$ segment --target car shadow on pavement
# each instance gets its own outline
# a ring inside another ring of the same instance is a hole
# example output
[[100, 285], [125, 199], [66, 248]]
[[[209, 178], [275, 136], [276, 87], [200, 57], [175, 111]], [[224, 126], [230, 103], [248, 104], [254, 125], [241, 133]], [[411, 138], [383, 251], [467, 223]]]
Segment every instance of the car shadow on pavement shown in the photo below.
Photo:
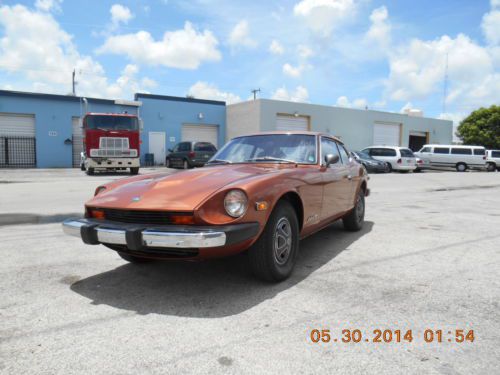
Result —
[[77, 281], [71, 285], [71, 290], [89, 299], [96, 305], [105, 304], [116, 308], [144, 314], [152, 313], [188, 317], [218, 318], [241, 313], [293, 286], [305, 279], [313, 272], [332, 260], [358, 239], [372, 230], [374, 223], [366, 221], [363, 229], [358, 232], [348, 232], [343, 229], [341, 222], [337, 222], [301, 242], [301, 253], [292, 276], [287, 280], [277, 284], [265, 283], [254, 278], [246, 265], [246, 254], [223, 259], [200, 262], [155, 262], [143, 264], [126, 264], [115, 269]]

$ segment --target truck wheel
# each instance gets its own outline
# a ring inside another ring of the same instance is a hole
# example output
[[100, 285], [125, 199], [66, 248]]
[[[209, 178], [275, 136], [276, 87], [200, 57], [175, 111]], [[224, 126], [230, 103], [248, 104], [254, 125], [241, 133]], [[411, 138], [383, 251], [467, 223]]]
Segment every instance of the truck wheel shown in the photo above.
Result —
[[133, 175], [137, 175], [139, 172], [139, 167], [131, 167], [130, 170], [130, 174]]
[[457, 172], [465, 172], [467, 169], [467, 165], [464, 163], [458, 163], [457, 162], [456, 167]]
[[297, 216], [293, 207], [286, 201], [279, 201], [269, 219], [264, 230], [259, 238], [249, 250], [248, 255], [250, 266], [255, 276], [266, 281], [276, 282], [281, 281], [289, 277], [296, 262], [299, 249], [299, 226]]
[[345, 216], [343, 218], [343, 224], [345, 229], [349, 231], [358, 231], [362, 228], [364, 223], [365, 207], [365, 195], [363, 190], [361, 189], [358, 194], [355, 207]]
[[86, 175], [94, 175], [94, 168], [88, 168], [86, 173], [88, 174]]
[[85, 165], [83, 164], [81, 164], [80, 167], [81, 171], [86, 171]]
[[495, 164], [490, 162], [488, 163], [487, 164], [487, 171], [489, 172], [493, 172], [497, 169]]

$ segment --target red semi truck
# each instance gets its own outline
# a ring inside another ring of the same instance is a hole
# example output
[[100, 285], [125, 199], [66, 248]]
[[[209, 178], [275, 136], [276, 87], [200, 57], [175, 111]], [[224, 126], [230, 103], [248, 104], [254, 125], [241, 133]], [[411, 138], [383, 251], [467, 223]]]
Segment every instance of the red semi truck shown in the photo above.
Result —
[[138, 116], [130, 114], [100, 113], [87, 113], [83, 119], [84, 151], [82, 155], [81, 169], [91, 176], [97, 170], [123, 170], [129, 168], [132, 175], [138, 174], [140, 166], [140, 122]]

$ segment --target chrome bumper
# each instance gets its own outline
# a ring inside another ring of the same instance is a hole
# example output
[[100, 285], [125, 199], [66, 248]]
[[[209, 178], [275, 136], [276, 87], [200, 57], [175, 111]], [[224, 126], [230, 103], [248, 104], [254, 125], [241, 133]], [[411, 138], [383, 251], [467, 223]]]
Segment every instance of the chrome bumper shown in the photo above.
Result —
[[168, 248], [191, 249], [219, 247], [239, 242], [251, 238], [259, 232], [259, 223], [248, 223], [235, 225], [202, 227], [198, 226], [175, 226], [149, 227], [88, 219], [68, 219], [62, 223], [63, 231], [68, 235], [81, 238], [86, 244], [106, 244], [123, 245], [132, 250], [146, 250], [150, 248]]

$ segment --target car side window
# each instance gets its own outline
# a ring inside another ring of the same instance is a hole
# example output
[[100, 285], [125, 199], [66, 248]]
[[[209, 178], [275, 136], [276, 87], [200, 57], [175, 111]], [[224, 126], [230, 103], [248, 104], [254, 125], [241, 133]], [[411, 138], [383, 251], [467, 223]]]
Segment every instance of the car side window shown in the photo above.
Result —
[[325, 156], [330, 154], [334, 155], [338, 155], [340, 157], [339, 151], [336, 142], [330, 139], [326, 138], [321, 138], [321, 164], [325, 164]]
[[478, 155], [483, 156], [485, 155], [485, 149], [475, 149], [473, 150], [474, 154], [474, 155]]
[[382, 150], [378, 148], [371, 148], [373, 149], [368, 149], [369, 155], [374, 156], [383, 156], [383, 154], [381, 152]]
[[435, 147], [434, 150], [434, 154], [449, 154], [449, 148], [441, 147]]
[[191, 143], [187, 142], [183, 142], [179, 144], [179, 149], [177, 150], [181, 152], [190, 151], [191, 147]]
[[452, 148], [451, 150], [451, 154], [466, 155], [472, 155], [472, 150], [469, 148]]
[[179, 148], [180, 144], [176, 144], [172, 151], [173, 152], [178, 152], [179, 150]]

